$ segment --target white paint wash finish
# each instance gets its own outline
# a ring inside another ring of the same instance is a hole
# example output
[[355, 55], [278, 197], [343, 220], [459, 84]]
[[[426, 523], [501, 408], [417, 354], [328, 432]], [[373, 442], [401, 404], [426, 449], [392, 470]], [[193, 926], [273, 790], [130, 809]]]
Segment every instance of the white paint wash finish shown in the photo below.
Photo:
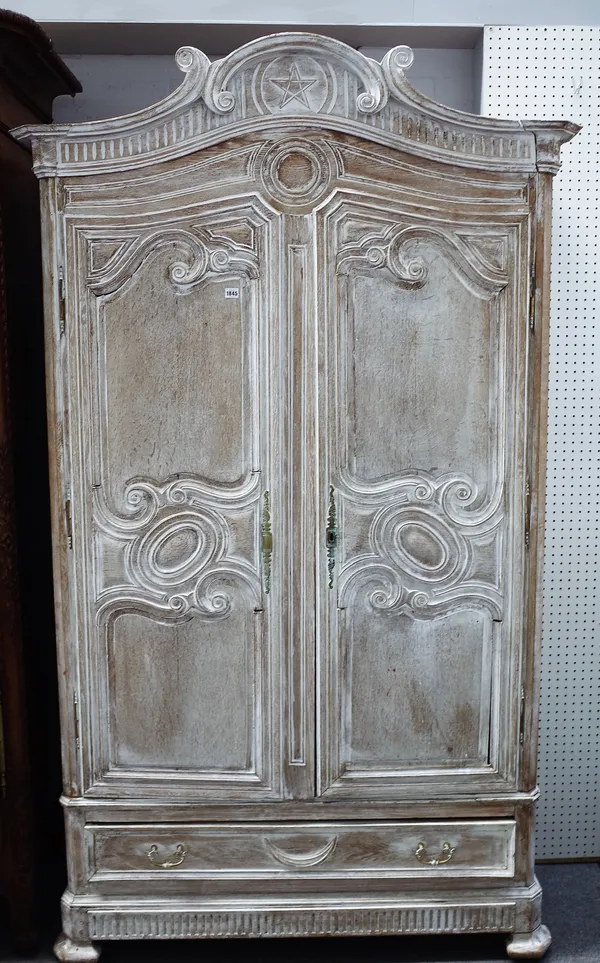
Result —
[[548, 946], [532, 849], [538, 690], [540, 536], [543, 517], [550, 194], [561, 145], [578, 131], [571, 123], [492, 121], [441, 107], [407, 83], [412, 51], [395, 47], [379, 64], [333, 39], [286, 33], [252, 42], [215, 64], [191, 47], [176, 55], [186, 79], [178, 90], [150, 109], [109, 121], [16, 130], [15, 136], [31, 143], [42, 187], [55, 568], [69, 867], [59, 959], [95, 960], [100, 939], [390, 933], [506, 932], [511, 956], [541, 956]]

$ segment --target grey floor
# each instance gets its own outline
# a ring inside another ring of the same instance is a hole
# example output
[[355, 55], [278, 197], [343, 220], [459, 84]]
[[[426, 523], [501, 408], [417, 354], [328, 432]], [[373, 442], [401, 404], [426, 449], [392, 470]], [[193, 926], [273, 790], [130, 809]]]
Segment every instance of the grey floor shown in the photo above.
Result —
[[[422, 937], [244, 941], [240, 940], [218, 941], [108, 943], [104, 945], [101, 963], [236, 963], [256, 960], [262, 963], [300, 963], [440, 963], [497, 963], [506, 961], [503, 937]], [[544, 921], [552, 930], [554, 945], [545, 958], [546, 963], [600, 963], [600, 863], [544, 865], [538, 866], [538, 876], [544, 888]], [[45, 963], [53, 959], [48, 947], [33, 959]], [[10, 961], [14, 958], [6, 951], [0, 951], [0, 961]]]

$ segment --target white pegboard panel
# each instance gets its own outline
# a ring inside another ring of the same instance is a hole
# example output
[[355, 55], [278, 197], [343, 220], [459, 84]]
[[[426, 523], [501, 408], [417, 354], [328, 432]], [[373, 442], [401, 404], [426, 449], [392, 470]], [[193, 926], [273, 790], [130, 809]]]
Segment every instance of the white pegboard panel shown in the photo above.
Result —
[[549, 439], [543, 611], [542, 692], [539, 775], [542, 796], [538, 807], [537, 858], [574, 859], [600, 857], [600, 598], [598, 594], [600, 531], [600, 291], [600, 27], [485, 27], [482, 80], [482, 112], [488, 115], [524, 118], [567, 118], [585, 125], [579, 135], [562, 150], [563, 166], [554, 183], [551, 290]]

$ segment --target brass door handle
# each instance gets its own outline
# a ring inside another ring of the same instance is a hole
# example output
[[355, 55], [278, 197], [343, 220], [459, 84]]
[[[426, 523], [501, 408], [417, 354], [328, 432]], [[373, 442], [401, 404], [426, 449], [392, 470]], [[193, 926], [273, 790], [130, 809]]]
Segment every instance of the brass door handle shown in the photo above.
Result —
[[329, 588], [333, 588], [333, 582], [335, 563], [335, 555], [338, 535], [337, 524], [336, 507], [334, 493], [334, 487], [330, 485], [328, 519], [326, 531], [326, 544], [328, 560]]
[[414, 855], [421, 863], [432, 866], [442, 865], [450, 862], [457, 847], [452, 847], [449, 842], [443, 842], [441, 852], [436, 856], [428, 857], [426, 851], [426, 846], [424, 842], [420, 842], [417, 847]]
[[146, 855], [154, 867], [161, 869], [169, 869], [174, 868], [182, 864], [185, 859], [187, 854], [183, 845], [179, 844], [176, 848], [175, 852], [163, 860], [159, 859], [158, 848], [156, 845], [152, 845]]

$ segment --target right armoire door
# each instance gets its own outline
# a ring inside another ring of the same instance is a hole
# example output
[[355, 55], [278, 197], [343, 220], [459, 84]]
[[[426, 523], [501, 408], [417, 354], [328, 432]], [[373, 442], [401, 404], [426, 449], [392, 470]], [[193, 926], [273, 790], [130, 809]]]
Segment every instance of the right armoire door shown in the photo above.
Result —
[[314, 215], [318, 266], [319, 440], [318, 691], [318, 795], [359, 799], [423, 799], [506, 789], [515, 784], [520, 701], [519, 684], [528, 487], [525, 471], [525, 403], [528, 338], [528, 211], [506, 213], [500, 188], [494, 192], [469, 172], [452, 177], [380, 148], [376, 153], [350, 138], [338, 143], [344, 166], [337, 193]]

